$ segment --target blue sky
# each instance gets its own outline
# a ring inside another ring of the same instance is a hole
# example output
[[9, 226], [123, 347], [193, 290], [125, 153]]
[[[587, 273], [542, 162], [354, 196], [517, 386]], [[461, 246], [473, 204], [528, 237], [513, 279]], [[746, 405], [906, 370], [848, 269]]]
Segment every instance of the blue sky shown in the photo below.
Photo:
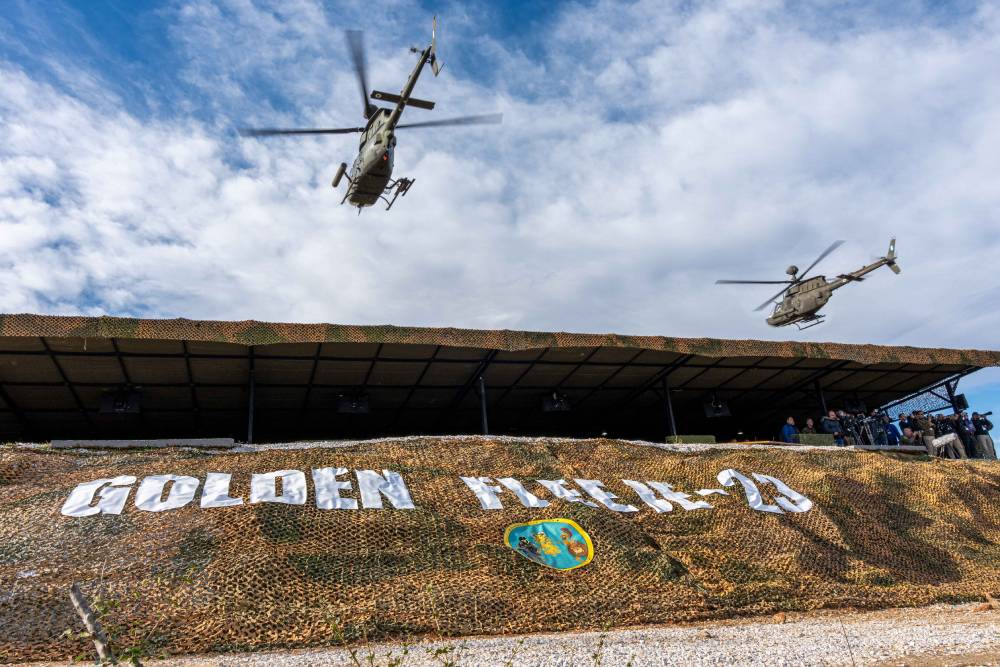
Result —
[[[488, 327], [855, 342], [997, 349], [1000, 288], [987, 269], [1000, 254], [1000, 76], [1000, 5], [996, 2], [780, 2], [775, 0], [528, 2], [353, 2], [234, 0], [31, 2], [7, 0], [0, 15], [0, 121], [7, 134], [0, 151], [0, 311]], [[413, 190], [390, 212], [343, 209], [329, 183], [338, 162], [352, 160], [353, 138], [256, 141], [237, 137], [239, 125], [357, 125], [360, 113], [342, 36], [344, 28], [365, 28], [373, 87], [394, 92], [413, 65], [407, 46], [425, 44], [436, 12], [443, 76], [421, 78], [417, 94], [439, 104], [426, 118], [503, 111], [504, 126], [401, 133], [396, 172], [418, 178]], [[882, 272], [837, 294], [824, 324], [806, 332], [769, 329], [752, 309], [769, 294], [763, 289], [714, 286], [718, 277], [778, 278], [789, 263], [804, 264], [836, 238], [848, 243], [820, 267], [839, 274], [882, 253], [891, 235], [898, 238], [903, 275]], [[977, 410], [1000, 404], [1000, 374], [990, 371], [962, 383]]]

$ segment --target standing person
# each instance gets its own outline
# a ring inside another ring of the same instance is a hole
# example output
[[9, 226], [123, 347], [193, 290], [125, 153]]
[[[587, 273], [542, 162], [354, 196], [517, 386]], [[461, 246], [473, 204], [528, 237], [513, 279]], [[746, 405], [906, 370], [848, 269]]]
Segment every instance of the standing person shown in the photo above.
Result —
[[868, 420], [869, 428], [875, 445], [881, 447], [888, 446], [888, 440], [882, 416], [878, 409], [873, 409]]
[[949, 458], [956, 459], [963, 459], [967, 458], [965, 450], [957, 431], [953, 417], [944, 416], [939, 414], [935, 418], [935, 431], [939, 438], [943, 436], [954, 435], [954, 438], [944, 445], [944, 449]]
[[821, 423], [822, 428], [825, 433], [833, 435], [835, 444], [842, 447], [845, 443], [842, 426], [835, 411], [830, 410], [827, 416], [822, 418]]
[[998, 460], [995, 444], [989, 432], [993, 428], [993, 424], [986, 416], [974, 412], [972, 416], [972, 420], [979, 450], [985, 459], [994, 460]]
[[886, 442], [889, 447], [895, 447], [899, 446], [900, 436], [900, 431], [892, 421], [888, 414], [884, 414], [881, 418], [884, 433], [886, 438]]
[[841, 424], [845, 441], [848, 446], [856, 446], [862, 444], [859, 437], [856, 418], [853, 414], [841, 410], [836, 413]]
[[795, 425], [795, 421], [793, 417], [789, 416], [781, 431], [781, 437], [783, 442], [791, 444], [799, 444], [799, 432]]
[[814, 421], [811, 417], [807, 418], [805, 426], [801, 429], [800, 434], [816, 434], [817, 432], [815, 426]]
[[964, 411], [959, 411], [953, 418], [957, 433], [962, 441], [965, 450], [969, 458], [982, 458], [977, 452], [976, 440], [972, 423]]

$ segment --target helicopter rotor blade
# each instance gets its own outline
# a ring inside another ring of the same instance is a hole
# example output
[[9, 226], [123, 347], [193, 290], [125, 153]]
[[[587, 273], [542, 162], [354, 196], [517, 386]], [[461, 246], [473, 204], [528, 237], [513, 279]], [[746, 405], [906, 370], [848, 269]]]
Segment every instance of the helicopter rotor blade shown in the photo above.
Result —
[[717, 280], [714, 284], [791, 284], [795, 281], [787, 280], [767, 281], [753, 280]]
[[240, 136], [249, 137], [259, 137], [293, 135], [316, 135], [347, 134], [361, 132], [366, 128], [358, 127], [353, 128], [291, 128], [287, 129], [273, 128], [243, 128], [239, 129]]
[[396, 126], [397, 129], [404, 128], [418, 128], [452, 126], [479, 125], [502, 124], [503, 113], [496, 113], [494, 114], [467, 116], [437, 120], [414, 123], [400, 124]]
[[766, 308], [774, 302], [777, 298], [781, 296], [792, 287], [790, 285], [784, 288], [764, 302], [761, 305], [754, 309], [754, 312], [758, 312]]
[[816, 260], [803, 271], [799, 274], [798, 279], [801, 280], [821, 261], [835, 250], [841, 246], [846, 241], [838, 240], [832, 244], [818, 256]]
[[366, 59], [363, 41], [363, 32], [355, 30], [349, 30], [345, 32], [348, 47], [360, 88], [363, 107], [363, 114], [365, 118], [370, 118], [374, 105], [369, 102], [368, 97], [370, 90], [368, 85]]

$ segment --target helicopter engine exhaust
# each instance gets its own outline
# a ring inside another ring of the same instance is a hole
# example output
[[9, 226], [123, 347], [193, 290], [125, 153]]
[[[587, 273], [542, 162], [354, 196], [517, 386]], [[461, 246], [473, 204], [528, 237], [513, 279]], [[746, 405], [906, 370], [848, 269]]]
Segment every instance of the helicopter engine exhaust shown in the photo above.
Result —
[[332, 182], [332, 186], [335, 190], [337, 188], [346, 171], [347, 165], [345, 162], [342, 162], [339, 167]]

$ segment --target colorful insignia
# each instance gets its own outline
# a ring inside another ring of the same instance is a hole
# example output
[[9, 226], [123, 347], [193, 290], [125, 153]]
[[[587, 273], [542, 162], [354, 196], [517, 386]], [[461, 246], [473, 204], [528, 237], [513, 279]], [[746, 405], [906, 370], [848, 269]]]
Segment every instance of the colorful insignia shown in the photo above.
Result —
[[506, 528], [504, 539], [506, 544], [518, 553], [536, 563], [559, 570], [570, 570], [584, 566], [592, 560], [594, 553], [593, 544], [588, 534], [573, 520], [560, 518], [538, 520], [525, 523], [512, 524]]

